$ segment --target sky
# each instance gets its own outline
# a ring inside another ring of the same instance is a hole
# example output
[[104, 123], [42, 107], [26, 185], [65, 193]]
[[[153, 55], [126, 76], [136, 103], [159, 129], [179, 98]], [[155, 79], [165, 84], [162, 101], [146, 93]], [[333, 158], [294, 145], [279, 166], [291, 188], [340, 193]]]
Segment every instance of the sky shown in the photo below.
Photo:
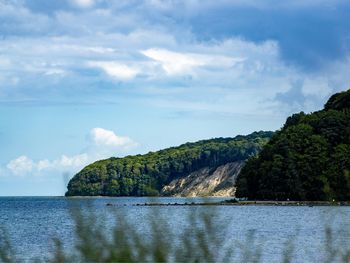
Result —
[[350, 2], [337, 0], [295, 0], [291, 1], [261, 0], [121, 0], [117, 1], [97, 0], [0, 0], [0, 196], [45, 195], [63, 195], [69, 179], [86, 165], [99, 159], [143, 153], [202, 139], [234, 136], [260, 130], [278, 130], [283, 124], [286, 117], [295, 112], [310, 112], [321, 109], [331, 94], [350, 88]]

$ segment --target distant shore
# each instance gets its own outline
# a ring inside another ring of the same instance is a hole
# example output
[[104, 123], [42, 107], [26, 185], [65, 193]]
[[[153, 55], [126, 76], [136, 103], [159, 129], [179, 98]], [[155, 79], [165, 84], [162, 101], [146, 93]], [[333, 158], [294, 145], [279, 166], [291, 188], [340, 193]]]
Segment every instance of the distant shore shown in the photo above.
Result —
[[[152, 203], [154, 202], [132, 204], [132, 206], [307, 206], [311, 207], [316, 206], [350, 206], [350, 201], [292, 201], [239, 201], [232, 199], [233, 200], [228, 200], [217, 202], [194, 202], [176, 203], [178, 202], [172, 203]], [[115, 206], [115, 204], [107, 203], [106, 206]]]

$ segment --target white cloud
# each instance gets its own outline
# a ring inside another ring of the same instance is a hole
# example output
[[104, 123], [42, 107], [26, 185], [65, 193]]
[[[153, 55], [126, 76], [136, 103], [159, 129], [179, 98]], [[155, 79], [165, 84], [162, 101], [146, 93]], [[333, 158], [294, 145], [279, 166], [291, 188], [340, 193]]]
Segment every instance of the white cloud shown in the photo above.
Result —
[[83, 154], [81, 154], [70, 157], [65, 155], [61, 155], [63, 156], [56, 162], [59, 166], [66, 167], [81, 167], [87, 164], [89, 160], [89, 158], [87, 154], [85, 153]]
[[160, 63], [165, 72], [170, 75], [183, 74], [187, 74], [192, 73], [193, 69], [197, 67], [206, 66], [217, 68], [229, 68], [233, 66], [238, 62], [242, 62], [246, 59], [242, 57], [232, 57], [220, 55], [213, 54], [206, 55], [208, 54], [183, 53], [170, 51], [165, 49], [152, 48], [145, 50], [141, 51], [142, 54]]
[[22, 155], [15, 159], [10, 161], [7, 165], [6, 167], [15, 175], [24, 175], [28, 173], [32, 172], [33, 169], [35, 165], [33, 161], [26, 156]]
[[45, 73], [45, 75], [49, 75], [47, 76], [54, 75], [62, 76], [66, 75], [67, 72], [65, 70], [57, 68], [51, 68], [53, 69], [48, 69]]
[[88, 66], [93, 67], [101, 68], [104, 72], [112, 77], [114, 77], [120, 79], [126, 80], [134, 78], [138, 73], [138, 70], [129, 66], [117, 62], [103, 61], [90, 61], [89, 63], [88, 61]]
[[73, 5], [74, 5], [81, 8], [87, 8], [91, 7], [95, 4], [95, 0], [72, 0]]
[[127, 150], [136, 146], [138, 144], [128, 137], [120, 136], [116, 135], [113, 131], [104, 129], [102, 128], [93, 128], [90, 133], [91, 139], [94, 145], [100, 147], [110, 147], [119, 149], [123, 150]]
[[[86, 50], [89, 51], [96, 53], [103, 54], [109, 54], [114, 52], [116, 51], [112, 48], [98, 47], [86, 47]], [[79, 46], [78, 48], [80, 49], [83, 47]]]
[[[225, 0], [213, 1], [163, 1], [155, 0], [135, 2], [119, 1], [100, 4], [100, 0], [68, 0], [76, 6], [93, 8], [84, 10], [68, 9], [57, 10], [53, 16], [35, 12], [23, 5], [19, 7], [9, 2], [0, 5], [0, 13], [7, 17], [16, 17], [11, 32], [35, 32], [35, 34], [24, 34], [15, 38], [3, 37], [0, 48], [0, 64], [1, 74], [0, 78], [1, 100], [6, 101], [21, 101], [29, 99], [38, 102], [52, 98], [52, 89], [60, 102], [70, 93], [77, 103], [91, 102], [90, 94], [98, 94], [93, 102], [98, 104], [107, 101], [141, 101], [152, 107], [163, 104], [175, 111], [187, 110], [187, 106], [207, 105], [209, 109], [225, 109], [224, 113], [228, 111], [243, 114], [249, 109], [259, 115], [263, 104], [269, 104], [276, 95], [289, 89], [293, 79], [306, 79], [302, 94], [320, 103], [329, 92], [344, 89], [349, 81], [348, 62], [341, 66], [341, 70], [326, 71], [312, 76], [302, 72], [283, 62], [281, 55], [280, 43], [276, 40], [253, 42], [238, 36], [200, 41], [196, 36], [195, 28], [188, 27], [186, 23], [172, 23], [178, 18], [204, 12], [222, 4], [237, 5], [255, 1], [231, 1]], [[98, 82], [109, 83], [113, 78], [120, 80], [129, 80], [117, 85], [132, 87], [128, 89], [119, 89], [112, 94], [108, 92], [100, 92]], [[105, 73], [98, 76], [91, 74], [91, 67]], [[251, 93], [260, 95], [241, 105]], [[226, 91], [223, 95], [211, 90], [214, 86]], [[89, 87], [91, 92], [82, 93], [79, 87]], [[281, 105], [275, 105], [274, 113], [280, 112]], [[174, 12], [174, 21], [169, 19], [168, 12]], [[181, 92], [174, 93], [175, 88], [182, 88]], [[304, 109], [304, 105], [299, 105], [296, 111]], [[2, 25], [8, 27], [8, 22]], [[8, 88], [17, 85], [14, 89]]]
[[332, 93], [332, 89], [329, 87], [327, 79], [323, 78], [306, 78], [304, 81], [302, 89], [302, 93], [306, 96], [313, 96], [318, 97], [321, 99], [323, 99]]
[[193, 67], [205, 65], [205, 63], [202, 59], [193, 57], [193, 56], [183, 54], [162, 49], [149, 49], [140, 52], [150, 58], [160, 63], [167, 74], [172, 75], [177, 74], [188, 73]]
[[52, 163], [49, 160], [45, 159], [44, 160], [40, 160], [37, 164], [36, 166], [37, 166], [38, 171], [47, 170], [45, 169], [50, 169], [52, 167]]
[[16, 175], [16, 176], [35, 175], [45, 175], [49, 172], [69, 173], [72, 175], [77, 172], [90, 163], [100, 159], [108, 158], [122, 152], [125, 153], [138, 145], [137, 143], [127, 136], [118, 136], [113, 131], [100, 128], [92, 128], [89, 134], [88, 148], [86, 148], [86, 152], [79, 154], [70, 156], [64, 154], [59, 158], [52, 160], [44, 159], [35, 161], [24, 155], [10, 161], [6, 166], [6, 171], [0, 167], [1, 174]]
[[59, 158], [52, 161], [46, 160], [48, 159], [40, 160], [39, 160], [34, 166], [37, 171], [53, 170], [66, 171], [66, 170], [70, 171], [74, 171], [82, 168], [89, 163], [90, 159], [89, 155], [86, 153], [82, 153], [84, 154], [80, 154], [71, 156], [63, 155]]
[[11, 66], [11, 62], [10, 59], [6, 58], [4, 58], [0, 57], [0, 68], [6, 69], [10, 67]]
[[40, 160], [36, 162], [26, 156], [21, 156], [9, 162], [6, 167], [11, 174], [19, 176], [30, 175], [28, 174], [38, 175], [42, 175], [49, 171], [67, 172], [76, 172], [82, 168], [86, 165], [91, 161], [87, 153], [83, 153], [85, 154], [80, 154], [71, 156], [63, 155], [58, 159], [50, 161], [49, 159]]

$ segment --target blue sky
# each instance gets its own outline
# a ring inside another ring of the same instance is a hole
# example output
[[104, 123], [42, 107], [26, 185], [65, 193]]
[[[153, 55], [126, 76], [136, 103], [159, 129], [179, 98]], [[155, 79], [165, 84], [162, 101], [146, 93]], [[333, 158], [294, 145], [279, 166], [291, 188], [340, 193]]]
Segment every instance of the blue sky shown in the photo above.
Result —
[[87, 164], [102, 158], [147, 152], [191, 141], [216, 137], [228, 137], [260, 130], [275, 130], [280, 128], [289, 114], [300, 111], [310, 112], [320, 108], [332, 93], [350, 88], [349, 60], [350, 48], [350, 4], [346, 1], [306, 0], [282, 1], [232, 0], [200, 1], [196, 0], [160, 1], [121, 0], [117, 1], [97, 0], [0, 0], [0, 144], [0, 195], [63, 195], [68, 179]]

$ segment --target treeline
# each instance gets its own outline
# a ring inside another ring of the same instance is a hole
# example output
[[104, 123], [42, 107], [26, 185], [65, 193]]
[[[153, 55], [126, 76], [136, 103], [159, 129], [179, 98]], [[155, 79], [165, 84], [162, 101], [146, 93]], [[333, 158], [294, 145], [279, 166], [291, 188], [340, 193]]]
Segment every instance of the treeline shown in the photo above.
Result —
[[244, 160], [256, 155], [268, 141], [272, 136], [273, 132], [265, 132], [261, 131], [245, 136], [237, 136], [234, 138], [219, 138], [184, 144], [178, 147], [174, 147], [155, 152], [150, 152], [144, 155], [129, 156], [122, 158], [114, 158], [98, 161], [86, 167], [72, 178], [68, 185], [68, 190], [65, 196], [151, 196], [158, 195], [163, 186], [167, 184], [174, 179], [188, 174], [204, 167], [209, 167], [214, 169], [223, 164], [230, 162]]
[[328, 101], [323, 110], [309, 114], [301, 113], [295, 114], [288, 118], [283, 128], [274, 135], [258, 156], [249, 160], [238, 177], [237, 186], [237, 196], [258, 200], [350, 200], [350, 90], [333, 95]]

